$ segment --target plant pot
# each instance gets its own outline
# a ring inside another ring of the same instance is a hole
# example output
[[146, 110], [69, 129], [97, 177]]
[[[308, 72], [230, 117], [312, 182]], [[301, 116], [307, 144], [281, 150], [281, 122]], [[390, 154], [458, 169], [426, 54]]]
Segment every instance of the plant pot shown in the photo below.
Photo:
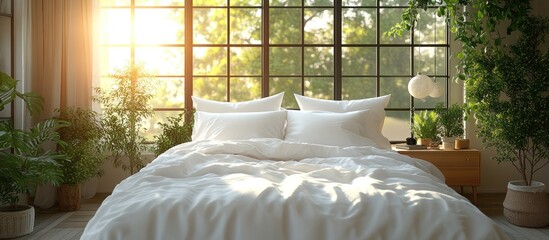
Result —
[[525, 182], [521, 180], [517, 181], [510, 181], [505, 199], [503, 203], [504, 209], [504, 215], [509, 222], [515, 225], [525, 227], [542, 227], [549, 226], [549, 198], [544, 191], [545, 186], [543, 183], [532, 181], [532, 186], [526, 186]]
[[84, 199], [88, 199], [92, 198], [96, 195], [98, 186], [99, 179], [98, 177], [94, 177], [90, 179], [89, 179], [85, 182], [81, 184], [81, 198]]
[[32, 206], [24, 205], [17, 205], [17, 211], [9, 211], [5, 208], [0, 208], [0, 238], [13, 238], [22, 236], [28, 234], [32, 232], [34, 227], [35, 211]]
[[442, 138], [443, 148], [445, 150], [454, 150], [455, 148], [455, 137], [444, 137]]
[[456, 139], [455, 142], [455, 149], [468, 149], [469, 147], [469, 143], [470, 143], [469, 139]]
[[429, 138], [418, 138], [417, 140], [417, 144], [420, 145], [427, 146], [425, 147], [430, 147], [431, 143], [432, 140]]
[[58, 190], [58, 196], [59, 210], [62, 211], [75, 211], [80, 209], [81, 202], [80, 189], [80, 185], [78, 184], [61, 184]]

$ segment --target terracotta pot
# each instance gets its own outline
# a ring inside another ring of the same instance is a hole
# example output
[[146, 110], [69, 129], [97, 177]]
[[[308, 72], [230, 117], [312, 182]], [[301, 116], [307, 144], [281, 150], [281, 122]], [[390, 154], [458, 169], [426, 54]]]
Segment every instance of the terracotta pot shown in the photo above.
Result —
[[507, 193], [503, 203], [504, 209], [504, 215], [509, 222], [515, 225], [525, 227], [542, 227], [549, 226], [549, 198], [544, 191], [545, 186], [543, 183], [532, 181], [532, 186], [527, 186], [524, 181], [520, 180], [521, 181], [509, 181]]
[[456, 139], [455, 142], [455, 149], [468, 149], [469, 147], [469, 143], [470, 143], [469, 139]]
[[14, 238], [26, 235], [32, 232], [34, 227], [35, 211], [32, 206], [24, 205], [17, 205], [18, 209], [17, 211], [8, 211], [5, 209], [0, 208], [0, 238]]
[[425, 146], [430, 147], [431, 143], [432, 140], [429, 138], [418, 138], [417, 140], [417, 144], [420, 145], [421, 145]]
[[75, 211], [80, 209], [81, 201], [80, 189], [80, 185], [78, 184], [63, 184], [59, 187], [58, 192], [58, 196], [59, 210], [62, 211]]

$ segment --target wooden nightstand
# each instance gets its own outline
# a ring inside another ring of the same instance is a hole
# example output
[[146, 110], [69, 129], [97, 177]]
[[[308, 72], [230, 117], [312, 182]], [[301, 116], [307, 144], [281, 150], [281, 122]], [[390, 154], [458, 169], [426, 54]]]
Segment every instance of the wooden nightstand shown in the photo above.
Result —
[[481, 155], [479, 150], [473, 149], [449, 150], [414, 150], [396, 149], [393, 145], [393, 150], [406, 155], [431, 162], [442, 172], [446, 179], [446, 184], [450, 186], [460, 187], [461, 192], [463, 195], [463, 187], [468, 186], [472, 187], [473, 198], [472, 201], [475, 205], [477, 202], [477, 188], [480, 184], [480, 165]]

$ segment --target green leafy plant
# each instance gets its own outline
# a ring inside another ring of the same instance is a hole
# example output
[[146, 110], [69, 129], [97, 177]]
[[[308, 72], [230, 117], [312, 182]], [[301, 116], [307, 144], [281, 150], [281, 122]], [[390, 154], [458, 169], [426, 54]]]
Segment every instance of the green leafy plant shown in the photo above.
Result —
[[447, 108], [444, 108], [444, 103], [438, 103], [435, 109], [435, 112], [438, 116], [437, 127], [441, 136], [444, 137], [456, 137], [464, 135], [463, 123], [465, 116], [464, 106], [459, 104], [453, 104]]
[[456, 67], [457, 73], [453, 78], [464, 80], [475, 70], [469, 68], [473, 63], [473, 59], [476, 52], [483, 52], [488, 49], [501, 47], [507, 36], [518, 29], [528, 17], [530, 9], [530, 1], [520, 0], [492, 0], [492, 1], [480, 0], [409, 0], [408, 8], [403, 11], [400, 22], [396, 24], [385, 34], [393, 36], [400, 35], [416, 26], [419, 18], [419, 11], [426, 11], [430, 7], [435, 7], [437, 16], [440, 17], [445, 17], [456, 40], [460, 42], [462, 49], [455, 55], [459, 61]]
[[421, 138], [434, 139], [437, 134], [437, 125], [438, 117], [436, 113], [431, 111], [421, 111], [418, 113], [414, 113], [413, 118], [413, 123], [411, 127], [412, 132], [416, 138]]
[[93, 177], [102, 175], [101, 165], [104, 160], [103, 156], [99, 150], [102, 149], [101, 138], [104, 133], [98, 120], [96, 112], [88, 109], [69, 107], [58, 110], [59, 114], [59, 119], [70, 123], [70, 126], [59, 130], [61, 139], [67, 144], [60, 145], [58, 151], [68, 157], [68, 161], [61, 162], [61, 168], [63, 172], [63, 178], [62, 182], [68, 184], [77, 184], [85, 181]]
[[[156, 142], [155, 141], [154, 151], [157, 156], [174, 146], [183, 143], [191, 141], [191, 139], [194, 121], [193, 118], [193, 113], [185, 112], [180, 114], [176, 117], [168, 117], [166, 123], [158, 123], [162, 131], [160, 135], [155, 136]], [[186, 122], [184, 119], [186, 114], [189, 114], [189, 118]]]
[[114, 166], [130, 172], [132, 174], [140, 170], [144, 165], [144, 159], [142, 153], [148, 149], [143, 134], [144, 130], [143, 123], [151, 117], [153, 112], [150, 102], [153, 96], [153, 86], [152, 79], [142, 66], [137, 64], [130, 64], [110, 75], [114, 82], [112, 88], [95, 88], [96, 94], [93, 99], [97, 102], [100, 103], [103, 111], [101, 123], [105, 131], [104, 139], [106, 149], [110, 151], [114, 158]]
[[[57, 130], [64, 127], [68, 126], [68, 122], [60, 121], [53, 119], [48, 119], [35, 125], [29, 130], [15, 129], [10, 121], [4, 121], [0, 122], [0, 162], [0, 202], [8, 207], [1, 210], [14, 211], [18, 211], [17, 204], [19, 198], [19, 194], [33, 194], [37, 186], [48, 183], [56, 185], [61, 181], [62, 175], [58, 162], [66, 160], [66, 156], [58, 154], [54, 151], [44, 150], [41, 145], [48, 142], [51, 142], [63, 145]], [[32, 114], [37, 114], [42, 110], [43, 104], [43, 100], [39, 95], [32, 93], [22, 94], [16, 90], [17, 81], [6, 74], [0, 71], [0, 107], [2, 108], [18, 96], [24, 101], [27, 108]]]
[[494, 159], [500, 162], [509, 162], [518, 170], [526, 184], [531, 185], [534, 174], [549, 163], [549, 70], [549, 52], [544, 40], [549, 32], [549, 19], [531, 17], [520, 26], [521, 35], [515, 44], [494, 51], [480, 52], [475, 55], [473, 60], [474, 64], [470, 66], [471, 72], [470, 78], [466, 81], [467, 101], [475, 116], [479, 135], [487, 147], [495, 147], [497, 151]]

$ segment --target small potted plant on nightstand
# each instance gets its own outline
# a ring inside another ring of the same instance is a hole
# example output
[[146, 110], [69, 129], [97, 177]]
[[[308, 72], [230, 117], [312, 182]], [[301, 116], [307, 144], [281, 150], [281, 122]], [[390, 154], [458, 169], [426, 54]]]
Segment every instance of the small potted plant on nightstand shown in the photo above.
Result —
[[87, 109], [68, 107], [59, 110], [59, 119], [70, 123], [70, 126], [59, 130], [61, 138], [66, 144], [59, 146], [58, 152], [66, 155], [69, 159], [60, 163], [63, 174], [63, 179], [58, 191], [58, 196], [59, 210], [64, 211], [74, 211], [80, 208], [81, 195], [80, 190], [80, 184], [93, 177], [102, 176], [101, 165], [104, 160], [103, 156], [99, 150], [102, 149], [101, 142], [101, 137], [103, 132], [95, 112], [91, 110]]
[[464, 135], [463, 123], [464, 119], [464, 108], [462, 105], [454, 104], [450, 106], [446, 109], [442, 103], [438, 103], [436, 107], [435, 111], [438, 116], [438, 128], [443, 144], [443, 148], [446, 150], [453, 150], [455, 147], [455, 141], [456, 137]]
[[413, 119], [413, 123], [411, 126], [411, 130], [414, 135], [418, 140], [418, 144], [430, 147], [432, 139], [436, 137], [437, 131], [437, 118], [438, 118], [436, 113], [431, 111], [422, 111], [418, 113], [414, 113]]

